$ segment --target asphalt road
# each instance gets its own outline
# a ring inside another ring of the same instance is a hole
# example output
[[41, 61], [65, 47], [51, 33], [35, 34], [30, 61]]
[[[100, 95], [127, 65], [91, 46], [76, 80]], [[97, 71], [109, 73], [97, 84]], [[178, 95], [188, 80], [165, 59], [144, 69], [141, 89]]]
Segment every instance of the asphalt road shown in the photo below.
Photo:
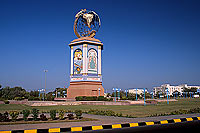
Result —
[[87, 132], [104, 133], [180, 133], [191, 132], [198, 133], [200, 130], [200, 121], [193, 121], [191, 122], [174, 123], [163, 125], [157, 125], [145, 126], [129, 128], [114, 129], [110, 129], [95, 131], [87, 131]]

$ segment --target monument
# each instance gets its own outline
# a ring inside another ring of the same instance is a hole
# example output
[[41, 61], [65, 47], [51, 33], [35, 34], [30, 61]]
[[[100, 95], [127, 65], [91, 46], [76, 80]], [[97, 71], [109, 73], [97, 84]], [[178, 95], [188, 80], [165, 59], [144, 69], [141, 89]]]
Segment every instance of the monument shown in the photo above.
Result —
[[67, 90], [67, 99], [73, 99], [78, 96], [104, 96], [104, 89], [102, 86], [101, 60], [101, 56], [103, 48], [103, 43], [99, 40], [94, 38], [95, 35], [100, 27], [100, 19], [98, 15], [93, 11], [89, 11], [85, 9], [77, 13], [75, 17], [74, 26], [74, 32], [78, 39], [73, 40], [69, 45], [71, 51], [70, 84], [70, 85]]

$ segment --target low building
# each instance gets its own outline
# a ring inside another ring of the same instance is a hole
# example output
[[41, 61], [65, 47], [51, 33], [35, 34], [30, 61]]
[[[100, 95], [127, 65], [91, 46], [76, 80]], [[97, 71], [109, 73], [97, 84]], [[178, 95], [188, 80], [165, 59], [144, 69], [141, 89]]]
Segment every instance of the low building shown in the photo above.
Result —
[[[128, 91], [128, 93], [136, 94], [137, 91], [137, 94], [143, 94], [144, 93], [144, 89], [142, 87], [141, 89], [139, 88], [135, 89], [137, 88], [130, 88]], [[148, 93], [147, 89], [145, 89], [145, 93], [146, 91]]]
[[181, 85], [176, 85], [164, 84], [159, 87], [154, 87], [154, 95], [158, 94], [159, 93], [164, 93], [162, 94], [166, 93], [166, 89], [168, 89], [168, 93], [169, 95], [173, 95], [174, 92], [178, 92], [182, 94], [184, 90], [184, 88], [191, 89], [191, 88], [195, 88], [200, 89], [200, 86], [192, 85], [183, 84]]

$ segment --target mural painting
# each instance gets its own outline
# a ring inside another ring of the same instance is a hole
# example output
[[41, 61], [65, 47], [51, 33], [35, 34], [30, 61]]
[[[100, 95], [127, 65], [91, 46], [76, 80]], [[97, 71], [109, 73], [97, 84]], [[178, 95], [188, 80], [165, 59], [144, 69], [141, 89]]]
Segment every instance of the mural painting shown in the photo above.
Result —
[[83, 68], [82, 57], [82, 50], [80, 49], [76, 49], [74, 53], [74, 74], [81, 74]]
[[95, 74], [97, 74], [97, 54], [96, 50], [92, 49], [91, 48], [88, 52], [88, 73]]

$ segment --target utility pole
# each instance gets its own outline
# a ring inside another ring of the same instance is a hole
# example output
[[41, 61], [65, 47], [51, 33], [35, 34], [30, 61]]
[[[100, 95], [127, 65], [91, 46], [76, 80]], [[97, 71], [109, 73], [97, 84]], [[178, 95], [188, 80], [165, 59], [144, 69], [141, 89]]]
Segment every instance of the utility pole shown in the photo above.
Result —
[[136, 102], [137, 100], [137, 87], [136, 89]]
[[145, 87], [144, 90], [144, 107], [146, 105], [145, 98]]
[[116, 103], [116, 88], [113, 88], [115, 100]]
[[44, 96], [44, 100], [46, 96], [46, 72], [48, 72], [48, 70], [44, 70], [45, 74], [45, 85]]

